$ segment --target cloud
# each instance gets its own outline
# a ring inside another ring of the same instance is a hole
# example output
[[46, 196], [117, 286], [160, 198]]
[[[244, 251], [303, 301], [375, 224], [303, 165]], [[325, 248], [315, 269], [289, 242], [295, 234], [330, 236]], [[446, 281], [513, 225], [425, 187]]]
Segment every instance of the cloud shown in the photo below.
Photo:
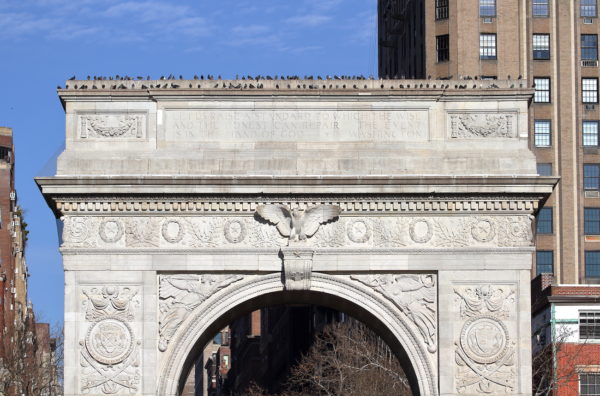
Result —
[[286, 21], [293, 24], [307, 26], [317, 26], [328, 22], [333, 18], [325, 15], [317, 14], [307, 14], [305, 15], [300, 15], [289, 18]]
[[239, 25], [232, 28], [232, 32], [237, 35], [254, 36], [266, 33], [270, 31], [270, 27], [265, 25]]
[[138, 21], [149, 22], [177, 19], [191, 14], [190, 9], [185, 6], [179, 6], [157, 1], [127, 1], [109, 7], [102, 15], [114, 18], [133, 18]]

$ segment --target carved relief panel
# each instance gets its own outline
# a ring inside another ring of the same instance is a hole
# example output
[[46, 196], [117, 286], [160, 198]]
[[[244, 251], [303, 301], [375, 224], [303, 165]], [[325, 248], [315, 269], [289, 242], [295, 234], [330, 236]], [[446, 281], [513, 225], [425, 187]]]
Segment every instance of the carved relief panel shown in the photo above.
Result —
[[[288, 244], [288, 238], [280, 233], [276, 227], [248, 216], [233, 217], [229, 216], [143, 217], [104, 217], [88, 216], [82, 217], [68, 216], [64, 218], [63, 248], [78, 249], [124, 249], [189, 249], [225, 247], [229, 249], [266, 248], [279, 248]], [[345, 216], [341, 214], [338, 220], [322, 225], [316, 233], [303, 242], [308, 246], [319, 248], [386, 249], [485, 248], [533, 246], [532, 219], [525, 215], [515, 216], [391, 217], [367, 217]]]
[[103, 114], [79, 114], [77, 117], [77, 140], [142, 140], [146, 138], [147, 122], [147, 113], [105, 113]]
[[517, 137], [517, 116], [513, 113], [480, 113], [470, 112], [461, 114], [449, 114], [450, 132], [450, 137], [454, 139], [475, 138], [513, 138]]
[[512, 393], [516, 388], [516, 373], [518, 367], [516, 345], [518, 338], [516, 325], [517, 321], [516, 315], [517, 297], [515, 285], [481, 284], [456, 286], [454, 290], [457, 305], [459, 310], [458, 314], [459, 318], [455, 325], [455, 377], [456, 391], [460, 394], [489, 394]]
[[436, 274], [379, 274], [375, 275], [351, 275], [350, 278], [370, 287], [390, 301], [401, 311], [417, 331], [430, 353], [435, 353], [437, 349], [437, 278]]
[[82, 287], [81, 296], [85, 320], [81, 321], [79, 348], [80, 348], [80, 388], [82, 393], [103, 394], [109, 395], [122, 394], [135, 394], [140, 391], [141, 375], [141, 330], [135, 321], [140, 319], [140, 299], [137, 287], [131, 286], [99, 286], [95, 287]]

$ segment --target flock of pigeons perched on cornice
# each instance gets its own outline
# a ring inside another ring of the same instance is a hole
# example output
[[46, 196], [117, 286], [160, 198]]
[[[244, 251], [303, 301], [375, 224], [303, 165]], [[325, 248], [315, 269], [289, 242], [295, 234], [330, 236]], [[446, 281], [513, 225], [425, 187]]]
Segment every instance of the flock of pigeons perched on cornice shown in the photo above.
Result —
[[[71, 77], [67, 82], [65, 89], [84, 90], [88, 89], [97, 90], [121, 90], [176, 89], [180, 88], [197, 89], [232, 89], [236, 90], [251, 89], [265, 89], [265, 81], [270, 89], [366, 89], [370, 87], [363, 82], [369, 81], [372, 89], [375, 81], [381, 81], [380, 89], [401, 89], [410, 88], [421, 89], [425, 88], [442, 89], [467, 89], [471, 87], [466, 81], [478, 81], [472, 85], [473, 89], [480, 88], [492, 89], [501, 87], [493, 80], [482, 80], [477, 77], [462, 76], [457, 80], [450, 81], [452, 77], [445, 80], [431, 80], [431, 75], [425, 80], [406, 80], [402, 78], [384, 79], [377, 80], [373, 77], [337, 75], [331, 76], [288, 76], [249, 76], [236, 76], [235, 80], [224, 80], [221, 76], [205, 75], [194, 75], [192, 80], [186, 80], [182, 75], [178, 77], [172, 75], [162, 76], [157, 80], [152, 80], [150, 76], [145, 77], [139, 76], [135, 77], [127, 76], [89, 76], [84, 80], [77, 80], [76, 76]], [[520, 75], [517, 81], [509, 81], [510, 85], [503, 86], [502, 88], [522, 88], [526, 86]], [[60, 86], [56, 87], [60, 90], [64, 89]], [[510, 75], [507, 80], [511, 80]]]

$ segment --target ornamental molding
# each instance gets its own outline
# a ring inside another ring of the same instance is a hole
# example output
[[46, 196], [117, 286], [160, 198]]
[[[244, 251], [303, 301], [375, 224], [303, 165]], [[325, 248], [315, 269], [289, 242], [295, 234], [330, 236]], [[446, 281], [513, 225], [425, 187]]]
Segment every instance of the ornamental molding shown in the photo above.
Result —
[[449, 114], [451, 138], [513, 138], [517, 136], [516, 124], [517, 116], [513, 113], [480, 113], [471, 112], [462, 114]]
[[79, 131], [78, 138], [89, 140], [137, 140], [145, 138], [145, 134], [146, 114], [130, 114], [115, 113], [107, 114], [79, 115]]
[[136, 334], [131, 324], [135, 318], [135, 309], [140, 305], [137, 289], [123, 286], [106, 286], [82, 289], [83, 304], [85, 309], [85, 322], [87, 329], [84, 339], [79, 342], [80, 352], [81, 379], [80, 384], [82, 393], [99, 392], [110, 395], [117, 394], [129, 394], [138, 392], [141, 378], [140, 371], [140, 352], [141, 340], [137, 338]]
[[[305, 202], [301, 200], [272, 202], [278, 204], [285, 205], [293, 209], [305, 210], [311, 206], [321, 204], [337, 205], [345, 213], [377, 214], [384, 213], [396, 214], [400, 212], [419, 213], [423, 212], [442, 213], [471, 212], [499, 212], [508, 213], [521, 212], [532, 213], [538, 209], [540, 197], [528, 197], [524, 198], [508, 197], [496, 197], [467, 196], [450, 198], [440, 197], [436, 199], [414, 199], [403, 197], [392, 199], [381, 199], [354, 197], [346, 199], [341, 199], [333, 197], [321, 198], [311, 198]], [[211, 213], [254, 214], [258, 206], [267, 204], [263, 201], [249, 201], [232, 198], [185, 199], [169, 198], [130, 198], [118, 197], [103, 199], [88, 197], [73, 198], [59, 197], [56, 201], [56, 210], [64, 214], [77, 213], [101, 214], [110, 213]]]
[[[281, 234], [276, 227], [256, 217], [227, 215], [174, 217], [156, 216], [65, 216], [61, 249], [115, 251], [133, 251], [146, 250], [154, 252], [174, 250], [183, 251], [228, 249], [232, 251], [251, 251], [255, 249], [279, 249], [289, 244], [289, 238]], [[533, 217], [526, 215], [472, 216], [357, 216], [343, 213], [335, 221], [319, 225], [318, 231], [314, 235], [296, 243], [315, 249], [341, 249], [354, 251], [393, 250], [402, 249], [407, 250], [478, 249], [520, 248], [533, 246]]]
[[182, 274], [180, 275], [165, 275], [159, 277], [159, 349], [162, 353], [167, 350], [170, 340], [181, 325], [188, 317], [193, 310], [214, 294], [230, 285], [243, 279], [242, 275], [196, 275]]
[[516, 360], [516, 293], [513, 285], [481, 284], [483, 285], [467, 285], [455, 287], [456, 300], [459, 305], [457, 327], [455, 333], [459, 335], [455, 343], [455, 354], [456, 366], [455, 370], [456, 390], [459, 394], [468, 393], [489, 394], [512, 393], [516, 386], [515, 370]]
[[350, 278], [360, 282], [376, 291], [392, 302], [410, 321], [418, 330], [430, 353], [435, 353], [437, 349], [437, 294], [436, 275], [432, 274], [414, 275], [382, 274], [380, 275], [351, 275]]

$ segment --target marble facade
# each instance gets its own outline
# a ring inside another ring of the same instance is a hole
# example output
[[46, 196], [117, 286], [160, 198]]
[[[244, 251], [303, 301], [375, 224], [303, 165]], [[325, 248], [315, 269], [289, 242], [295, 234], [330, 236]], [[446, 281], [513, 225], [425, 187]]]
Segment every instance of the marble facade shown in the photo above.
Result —
[[[527, 110], [532, 91], [497, 82], [472, 87], [453, 81], [262, 81], [249, 88], [247, 81], [177, 81], [177, 87], [158, 88], [162, 81], [125, 81], [122, 88], [101, 82], [72, 81], [59, 94], [66, 111], [66, 150], [59, 156], [56, 176], [36, 180], [62, 225], [61, 243], [65, 272], [65, 395], [178, 395], [195, 353], [219, 328], [240, 313], [277, 302], [316, 303], [343, 310], [367, 322], [391, 345], [403, 362], [416, 395], [531, 394], [530, 313], [529, 281], [534, 247], [534, 215], [555, 184], [556, 178], [537, 176], [534, 155], [527, 149]], [[256, 212], [263, 205], [278, 205], [305, 215], [319, 207], [335, 207], [339, 214], [310, 225], [303, 219], [307, 238], [290, 238], [290, 232]], [[80, 87], [98, 83], [95, 90]]]

